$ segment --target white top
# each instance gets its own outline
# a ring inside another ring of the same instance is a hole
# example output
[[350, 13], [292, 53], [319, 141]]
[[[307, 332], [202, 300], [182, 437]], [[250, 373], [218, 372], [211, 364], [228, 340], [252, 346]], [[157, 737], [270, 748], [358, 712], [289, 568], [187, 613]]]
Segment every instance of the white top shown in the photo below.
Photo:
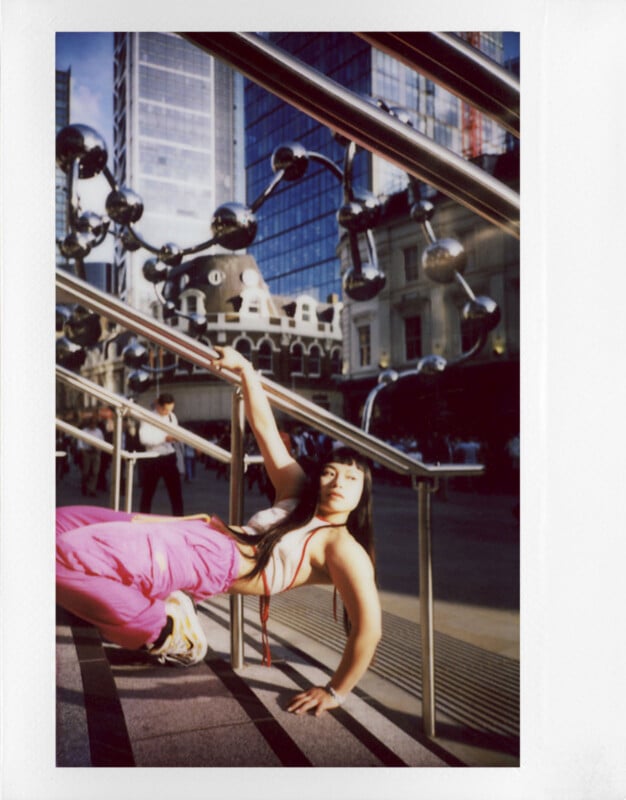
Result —
[[[147, 452], [156, 453], [159, 455], [168, 455], [175, 452], [174, 443], [165, 441], [167, 436], [172, 435], [165, 431], [146, 422], [142, 422], [139, 429], [139, 437], [140, 441], [145, 448]], [[178, 424], [178, 421], [174, 413], [170, 413], [167, 418], [171, 423]]]
[[[289, 532], [276, 544], [263, 574], [264, 583], [267, 594], [273, 595], [286, 590], [292, 585], [296, 578], [305, 553], [308, 542], [316, 529], [326, 527], [330, 524], [321, 518], [314, 516], [306, 525]], [[286, 499], [269, 508], [258, 512], [251, 517], [243, 529], [248, 535], [259, 536], [284, 520], [295, 507], [298, 502], [294, 499]]]

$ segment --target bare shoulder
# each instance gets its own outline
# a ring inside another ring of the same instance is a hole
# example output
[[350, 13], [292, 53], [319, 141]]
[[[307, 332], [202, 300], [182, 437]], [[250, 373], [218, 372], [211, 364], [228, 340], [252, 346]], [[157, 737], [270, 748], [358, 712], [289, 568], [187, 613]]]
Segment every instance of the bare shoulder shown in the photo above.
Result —
[[381, 612], [373, 565], [368, 555], [361, 546], [344, 527], [329, 534], [326, 545], [326, 568], [331, 579], [340, 594], [354, 629], [380, 630], [381, 620]]
[[344, 526], [332, 529], [328, 532], [325, 549], [326, 563], [329, 570], [335, 569], [362, 574], [373, 575], [373, 565], [367, 553]]

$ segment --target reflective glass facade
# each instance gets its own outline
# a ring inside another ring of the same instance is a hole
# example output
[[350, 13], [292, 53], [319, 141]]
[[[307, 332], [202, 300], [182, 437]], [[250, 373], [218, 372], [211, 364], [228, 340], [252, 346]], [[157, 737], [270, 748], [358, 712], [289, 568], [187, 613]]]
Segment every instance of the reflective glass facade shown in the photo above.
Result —
[[[249, 250], [255, 257], [272, 292], [282, 294], [308, 293], [323, 301], [332, 293], [341, 293], [338, 257], [335, 252], [339, 232], [335, 216], [342, 200], [339, 182], [328, 170], [311, 163], [304, 178], [289, 184], [283, 182], [278, 192], [267, 200], [258, 212], [259, 230], [255, 243]], [[466, 145], [463, 128], [466, 121], [462, 104], [456, 97], [389, 56], [373, 49], [354, 34], [342, 32], [326, 33], [265, 33], [270, 41], [339, 83], [362, 95], [382, 98], [389, 104], [407, 109], [416, 129], [455, 152], [463, 153]], [[248, 80], [245, 87], [247, 200], [250, 204], [265, 188], [273, 175], [270, 164], [271, 154], [279, 144], [298, 140], [309, 150], [322, 153], [342, 167], [344, 149], [333, 140], [328, 129], [282, 102]], [[406, 174], [382, 159], [360, 152], [355, 161], [355, 187], [371, 189], [378, 194], [389, 194], [402, 190], [407, 184]], [[481, 152], [498, 153], [505, 150], [505, 135], [497, 125], [473, 118], [472, 123], [480, 134]], [[502, 33], [481, 34], [472, 41], [495, 60], [502, 64]]]
[[[57, 240], [63, 240], [67, 232], [67, 213], [69, 178], [57, 165], [55, 169], [55, 235]], [[69, 124], [70, 114], [70, 80], [71, 74], [70, 70], [64, 71], [56, 70], [55, 101], [55, 134]], [[66, 260], [56, 247], [56, 259], [59, 266], [66, 265]]]
[[[324, 302], [329, 294], [340, 292], [338, 262], [335, 251], [338, 240], [336, 213], [342, 202], [341, 182], [326, 168], [311, 161], [304, 177], [294, 182], [283, 181], [275, 194], [270, 197], [258, 211], [258, 235], [249, 250], [256, 258], [271, 291], [276, 294], [292, 295], [305, 292]], [[320, 153], [342, 166], [344, 150], [333, 138], [328, 128], [289, 106], [252, 82], [246, 81], [245, 92], [247, 202], [252, 203], [272, 179], [271, 154], [278, 145], [297, 140], [311, 151]], [[268, 38], [303, 61], [311, 64], [330, 77], [363, 93], [367, 93], [371, 86], [369, 47], [355, 38], [342, 33], [319, 34], [291, 33], [287, 34], [268, 34]], [[363, 152], [355, 158], [355, 185], [365, 187], [370, 184], [369, 159]], [[351, 47], [345, 45], [350, 37]]]
[[[115, 174], [118, 181], [129, 186], [142, 197], [145, 212], [136, 227], [139, 233], [156, 248], [170, 241], [182, 247], [197, 245], [211, 238], [211, 220], [214, 212], [221, 203], [234, 199], [234, 192], [243, 192], [243, 154], [242, 101], [242, 77], [173, 33], [115, 33], [114, 79], [115, 83]], [[147, 254], [117, 254], [130, 265], [129, 289], [134, 279], [138, 292], [142, 282], [139, 273]]]

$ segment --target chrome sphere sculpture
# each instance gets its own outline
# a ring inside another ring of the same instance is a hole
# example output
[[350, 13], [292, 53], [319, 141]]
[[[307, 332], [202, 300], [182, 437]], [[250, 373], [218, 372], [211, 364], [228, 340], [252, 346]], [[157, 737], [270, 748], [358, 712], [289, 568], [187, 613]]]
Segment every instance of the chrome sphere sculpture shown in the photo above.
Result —
[[257, 232], [257, 222], [255, 214], [252, 209], [240, 203], [230, 202], [221, 206], [215, 211], [211, 223], [211, 230], [216, 241], [225, 248], [232, 250], [246, 249], [254, 240]]
[[289, 181], [294, 181], [300, 179], [305, 174], [308, 167], [309, 159], [309, 155], [304, 146], [297, 142], [291, 142], [281, 145], [275, 149], [271, 157], [271, 168], [275, 174], [282, 173], [282, 178]]
[[[184, 258], [217, 245], [233, 251], [247, 248], [255, 241], [258, 226], [256, 212], [283, 181], [294, 182], [303, 177], [312, 161], [331, 171], [343, 185], [343, 203], [338, 213], [339, 224], [348, 231], [353, 264], [344, 275], [345, 292], [355, 300], [367, 300], [376, 296], [384, 287], [386, 279], [379, 267], [372, 230], [380, 218], [380, 202], [372, 193], [353, 189], [352, 167], [357, 145], [345, 139], [338, 140], [346, 149], [343, 171], [331, 160], [321, 154], [309, 151], [300, 142], [286, 142], [274, 149], [271, 158], [272, 180], [256, 199], [248, 205], [234, 201], [223, 204], [214, 212], [211, 222], [211, 239], [191, 247], [182, 248], [172, 241], [160, 246], [153, 246], [141, 236], [134, 226], [141, 219], [144, 209], [142, 198], [128, 186], [119, 186], [107, 165], [107, 149], [104, 140], [94, 129], [82, 124], [72, 124], [59, 131], [56, 140], [56, 162], [68, 176], [69, 210], [67, 237], [57, 243], [62, 255], [69, 260], [73, 260], [79, 277], [85, 277], [84, 259], [103, 241], [107, 234], [114, 235], [128, 253], [144, 248], [152, 255], [144, 262], [142, 274], [152, 284], [162, 305], [163, 318], [187, 317], [190, 336], [202, 336], [206, 329], [206, 319], [182, 313], [178, 307], [180, 280], [185, 274]], [[105, 200], [106, 216], [82, 209], [77, 189], [78, 180], [90, 178], [100, 174], [105, 177], [111, 190]], [[362, 263], [358, 240], [359, 235], [365, 235], [368, 254], [366, 264]], [[135, 387], [145, 386], [147, 382], [144, 373], [133, 380]]]
[[56, 354], [56, 362], [70, 370], [77, 370], [84, 364], [87, 354], [84, 348], [80, 345], [72, 342], [65, 336], [58, 337], [55, 344]]
[[363, 302], [372, 299], [377, 296], [384, 287], [386, 279], [383, 273], [376, 267], [370, 264], [361, 264], [359, 269], [355, 266], [350, 267], [346, 272], [344, 276], [343, 285], [344, 290], [349, 297], [358, 302]]
[[421, 190], [418, 181], [409, 175], [409, 183], [414, 196], [418, 198], [411, 208], [410, 217], [421, 226], [429, 243], [423, 252], [421, 261], [424, 274], [431, 280], [437, 283], [447, 284], [456, 281], [463, 289], [468, 297], [468, 302], [464, 305], [461, 315], [463, 322], [476, 322], [478, 330], [476, 340], [466, 352], [451, 360], [435, 354], [426, 356], [418, 360], [414, 368], [398, 373], [393, 370], [388, 370], [380, 374], [377, 385], [372, 388], [365, 402], [362, 417], [362, 428], [367, 432], [370, 428], [375, 401], [380, 392], [391, 383], [410, 376], [423, 375], [441, 375], [449, 366], [455, 366], [475, 355], [484, 346], [488, 335], [500, 322], [501, 312], [496, 302], [488, 297], [475, 295], [463, 276], [467, 263], [466, 252], [460, 242], [451, 238], [437, 238], [431, 224], [435, 211], [434, 205], [430, 201], [419, 199]]
[[[211, 222], [211, 239], [185, 249], [172, 242], [157, 247], [146, 241], [133, 226], [141, 219], [144, 209], [142, 198], [128, 186], [119, 186], [107, 165], [108, 154], [105, 142], [98, 132], [86, 125], [72, 124], [59, 131], [56, 140], [56, 162], [68, 177], [69, 208], [67, 236], [57, 244], [64, 257], [74, 261], [78, 276], [84, 277], [84, 258], [111, 233], [129, 253], [144, 248], [152, 255], [144, 262], [142, 274], [155, 288], [165, 319], [187, 318], [189, 335], [202, 336], [206, 330], [206, 317], [182, 313], [179, 307], [180, 279], [186, 274], [184, 258], [217, 245], [232, 250], [245, 249], [255, 241], [258, 226], [256, 212], [283, 181], [295, 182], [304, 176], [311, 162], [315, 162], [332, 172], [342, 185], [343, 199], [336, 216], [339, 226], [347, 232], [351, 261], [343, 276], [343, 287], [347, 296], [358, 302], [370, 301], [384, 289], [387, 279], [379, 265], [373, 230], [381, 219], [381, 201], [370, 192], [356, 189], [353, 184], [353, 166], [357, 144], [334, 132], [334, 139], [345, 148], [343, 170], [324, 155], [307, 150], [300, 142], [286, 142], [275, 148], [271, 156], [272, 180], [250, 205], [234, 201], [223, 204], [214, 212]], [[492, 330], [499, 322], [499, 309], [489, 298], [476, 298], [462, 276], [466, 266], [466, 252], [459, 242], [450, 238], [437, 239], [430, 222], [434, 214], [434, 204], [419, 198], [419, 184], [409, 175], [409, 181], [418, 200], [411, 208], [411, 218], [422, 226], [429, 242], [422, 255], [422, 267], [427, 277], [434, 282], [449, 283], [456, 280], [466, 291], [469, 301], [463, 310], [463, 319], [479, 321], [482, 331]], [[112, 189], [105, 200], [106, 216], [82, 209], [77, 190], [78, 180], [91, 178], [101, 173]], [[475, 353], [485, 343], [482, 333], [474, 347], [455, 361], [448, 362], [440, 356], [428, 356], [420, 360], [413, 371], [393, 375], [393, 382], [408, 374], [439, 374], [451, 363], [457, 363]], [[144, 363], [138, 364], [129, 349], [127, 365], [135, 371], [131, 372], [133, 391], [142, 391], [150, 385], [151, 373]], [[413, 125], [406, 109], [388, 105], [379, 98], [366, 99], [404, 124]], [[73, 351], [83, 337], [62, 337], [72, 344], [72, 354], [65, 341], [56, 350], [66, 363], [79, 363]], [[363, 261], [359, 237], [364, 237], [367, 256]], [[67, 321], [62, 327], [72, 333], [75, 329]], [[390, 383], [385, 380], [376, 387], [376, 392]]]
[[[106, 197], [105, 205], [107, 213], [113, 221], [123, 226], [128, 226], [140, 220], [142, 216], [144, 208], [142, 199], [132, 190], [126, 187], [116, 188]], [[134, 240], [140, 245], [139, 239]]]
[[425, 275], [431, 280], [438, 283], [449, 283], [454, 280], [457, 273], [462, 274], [466, 266], [466, 253], [464, 248], [456, 239], [445, 238], [436, 241], [427, 246], [422, 255], [421, 263]]
[[89, 178], [100, 173], [105, 167], [108, 157], [106, 145], [101, 135], [91, 127], [80, 124], [74, 124], [64, 128], [58, 133], [56, 142], [57, 156], [57, 164], [66, 173], [76, 170], [79, 178]]

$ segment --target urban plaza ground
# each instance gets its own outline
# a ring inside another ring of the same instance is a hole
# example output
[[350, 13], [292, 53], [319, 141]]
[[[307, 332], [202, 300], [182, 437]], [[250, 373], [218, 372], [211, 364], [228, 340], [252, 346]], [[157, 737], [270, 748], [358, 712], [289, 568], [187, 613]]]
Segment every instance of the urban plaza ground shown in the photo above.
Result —
[[[484, 493], [477, 478], [469, 485], [450, 485], [445, 496], [433, 495], [433, 513], [436, 739], [425, 738], [422, 727], [417, 518], [417, 494], [388, 474], [375, 480], [375, 520], [379, 580], [383, 609], [383, 635], [374, 662], [344, 706], [318, 719], [287, 714], [284, 706], [291, 695], [311, 683], [325, 684], [342, 654], [344, 638], [342, 626], [333, 619], [331, 589], [313, 586], [272, 598], [269, 628], [273, 658], [271, 668], [262, 666], [257, 598], [244, 598], [245, 668], [234, 671], [230, 665], [229, 598], [221, 596], [202, 603], [198, 611], [211, 645], [205, 662], [187, 670], [153, 665], [139, 653], [130, 653], [103, 641], [95, 629], [57, 609], [57, 766], [219, 767], [306, 766], [330, 767], [391, 766], [519, 766], [519, 499], [516, 495]], [[198, 464], [194, 481], [183, 483], [186, 514], [210, 510], [227, 518], [228, 484], [213, 468]], [[96, 498], [82, 496], [78, 469], [73, 464], [57, 485], [57, 505], [90, 503], [109, 506], [109, 492], [100, 491]], [[245, 493], [246, 517], [267, 503], [256, 485]], [[160, 483], [152, 510], [157, 513], [170, 513], [165, 488]]]

